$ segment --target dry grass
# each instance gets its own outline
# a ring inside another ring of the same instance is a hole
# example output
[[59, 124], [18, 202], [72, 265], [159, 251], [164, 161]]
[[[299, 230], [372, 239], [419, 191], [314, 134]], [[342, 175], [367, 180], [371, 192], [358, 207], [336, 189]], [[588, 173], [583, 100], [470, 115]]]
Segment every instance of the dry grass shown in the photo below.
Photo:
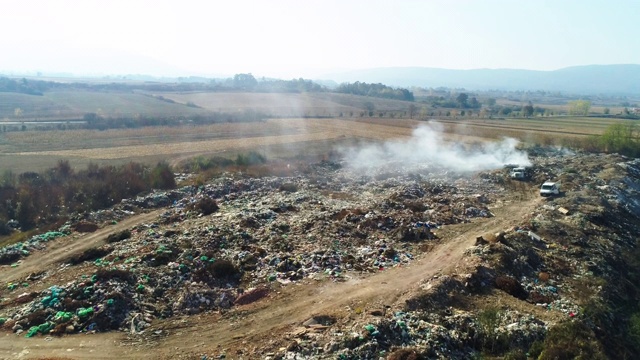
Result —
[[[5, 169], [25, 171], [52, 167], [58, 159], [69, 159], [76, 168], [89, 162], [104, 163], [135, 161], [150, 163], [165, 160], [174, 163], [198, 155], [217, 155], [232, 157], [241, 151], [258, 150], [270, 159], [281, 157], [315, 156], [329, 153], [339, 144], [378, 141], [411, 137], [414, 128], [427, 122], [417, 120], [369, 118], [341, 119], [288, 118], [252, 123], [226, 123], [197, 126], [169, 127], [151, 127], [136, 129], [45, 131], [6, 132], [0, 140], [0, 165]], [[527, 143], [549, 145], [565, 145], [578, 144], [592, 135], [601, 133], [612, 121], [607, 119], [559, 117], [549, 118], [491, 120], [474, 118], [464, 119], [447, 119], [438, 121], [445, 141], [460, 142], [472, 144], [511, 136]]]
[[243, 93], [203, 92], [201, 93], [162, 93], [163, 97], [185, 104], [191, 102], [209, 111], [222, 112], [240, 112], [246, 110], [252, 110], [276, 116], [337, 116], [341, 113], [345, 116], [359, 116], [360, 112], [365, 108], [364, 103], [368, 101], [375, 102], [375, 110], [401, 112], [407, 111], [412, 103], [398, 100], [371, 98], [346, 94], [328, 93]]

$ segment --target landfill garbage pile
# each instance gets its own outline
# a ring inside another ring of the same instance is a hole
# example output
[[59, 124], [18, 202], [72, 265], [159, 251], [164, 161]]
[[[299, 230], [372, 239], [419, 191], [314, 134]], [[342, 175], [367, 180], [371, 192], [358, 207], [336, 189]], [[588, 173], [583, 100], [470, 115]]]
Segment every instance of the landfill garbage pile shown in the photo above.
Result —
[[[119, 239], [68, 260], [70, 264], [91, 263], [94, 270], [67, 284], [58, 284], [39, 294], [30, 293], [20, 301], [24, 304], [7, 314], [5, 326], [33, 337], [36, 333], [94, 331], [144, 329], [156, 318], [230, 308], [240, 295], [259, 286], [273, 282], [284, 284], [310, 278], [344, 279], [350, 272], [373, 273], [389, 268], [409, 264], [417, 251], [416, 246], [425, 241], [437, 241], [437, 229], [444, 224], [465, 222], [475, 217], [492, 217], [487, 206], [499, 192], [491, 181], [424, 169], [424, 174], [399, 171], [362, 176], [326, 163], [312, 166], [313, 176], [248, 178], [230, 174], [198, 189], [191, 186], [168, 192], [158, 192], [134, 199], [127, 199], [112, 209], [76, 216], [66, 226], [81, 222], [102, 224], [117, 221], [142, 209], [166, 207], [166, 211], [155, 222], [134, 226], [125, 239]], [[191, 206], [204, 199], [214, 199], [220, 207], [216, 213], [204, 216]], [[15, 283], [7, 289], [10, 293], [20, 290]]]
[[[140, 224], [110, 238], [107, 243], [56, 269], [46, 270], [44, 277], [82, 266], [83, 272], [75, 280], [51, 286], [40, 292], [28, 292], [29, 281], [13, 283], [1, 292], [0, 319], [3, 328], [25, 336], [118, 330], [141, 334], [159, 319], [230, 309], [268, 297], [271, 288], [308, 280], [339, 281], [408, 265], [424, 251], [424, 244], [439, 244], [441, 227], [495, 216], [490, 209], [515, 191], [506, 172], [499, 170], [463, 175], [425, 166], [376, 170], [365, 174], [340, 167], [337, 163], [323, 162], [303, 168], [296, 176], [251, 178], [230, 172], [201, 187], [190, 186], [167, 192], [156, 192], [134, 199], [126, 199], [112, 209], [77, 216], [67, 226], [82, 220], [100, 224], [118, 221], [142, 209], [161, 208], [166, 209], [155, 221]], [[501, 348], [489, 339], [505, 339], [525, 350], [559, 320], [583, 318], [588, 298], [609, 299], [620, 290], [597, 279], [621, 278], [620, 253], [635, 246], [639, 220], [640, 163], [616, 155], [546, 154], [533, 158], [532, 185], [556, 178], [562, 185], [563, 196], [545, 199], [515, 227], [479, 241], [465, 252], [464, 263], [450, 276], [424, 280], [430, 285], [402, 302], [355, 320], [308, 324], [288, 335], [292, 345], [270, 353], [265, 358], [303, 358], [380, 359], [401, 348], [434, 358], [468, 358], [490, 348]], [[452, 298], [479, 297], [497, 292], [511, 295], [518, 307], [508, 305], [487, 313], [458, 305]], [[543, 318], [526, 311], [532, 307], [553, 315]]]
[[28, 240], [24, 242], [20, 242], [4, 247], [0, 249], [0, 264], [9, 264], [14, 263], [20, 259], [31, 254], [35, 250], [42, 250], [49, 241], [60, 237], [67, 236], [71, 231], [68, 226], [63, 226], [57, 231], [53, 231], [33, 236]]
[[[489, 236], [479, 237], [475, 245], [465, 251], [465, 265], [460, 266], [457, 274], [428, 280], [425, 289], [407, 300], [403, 306], [375, 311], [346, 324], [338, 323], [325, 327], [301, 324], [288, 335], [294, 339], [289, 346], [270, 353], [266, 358], [279, 359], [376, 359], [393, 358], [394, 352], [407, 354], [414, 353], [428, 358], [449, 359], [466, 359], [476, 357], [483, 353], [491, 355], [534, 356], [536, 344], [541, 344], [550, 328], [559, 323], [569, 321], [583, 321], [604, 337], [609, 330], [617, 337], [625, 336], [619, 324], [625, 321], [621, 314], [606, 313], [603, 317], [609, 321], [607, 329], [602, 329], [593, 323], [593, 303], [604, 303], [614, 307], [616, 300], [627, 296], [619, 280], [627, 275], [622, 254], [634, 249], [640, 229], [640, 212], [638, 206], [640, 183], [640, 160], [625, 159], [617, 155], [550, 154], [544, 153], [534, 159], [536, 182], [542, 183], [548, 178], [559, 178], [563, 184], [563, 196], [546, 199], [521, 221], [520, 225]], [[473, 309], [459, 305], [454, 299], [482, 296], [498, 292], [513, 296], [513, 305]], [[619, 356], [615, 349], [607, 349], [611, 358]]]

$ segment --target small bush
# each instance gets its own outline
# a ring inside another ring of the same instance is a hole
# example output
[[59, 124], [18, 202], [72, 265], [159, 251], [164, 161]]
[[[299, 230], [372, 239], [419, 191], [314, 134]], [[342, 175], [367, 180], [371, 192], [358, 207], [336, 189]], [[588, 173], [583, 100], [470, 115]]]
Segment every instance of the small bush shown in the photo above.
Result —
[[498, 276], [495, 281], [495, 285], [498, 289], [502, 290], [515, 297], [522, 300], [526, 299], [528, 296], [527, 292], [517, 280], [511, 277], [507, 276]]
[[640, 349], [640, 312], [636, 312], [630, 317], [628, 329], [628, 336], [632, 344], [636, 349]]
[[279, 190], [285, 192], [290, 192], [292, 193], [298, 191], [298, 188], [296, 184], [292, 183], [285, 183], [280, 186]]
[[540, 360], [588, 359], [592, 360], [607, 359], [593, 333], [584, 323], [577, 321], [570, 321], [558, 325], [550, 329], [544, 341], [544, 349], [538, 358]]
[[176, 187], [176, 183], [174, 175], [172, 170], [168, 163], [164, 162], [159, 162], [150, 172], [148, 182], [153, 188], [160, 189], [173, 189]]
[[103, 257], [107, 255], [113, 251], [113, 249], [107, 248], [90, 248], [81, 253], [71, 257], [68, 262], [72, 265], [76, 265], [81, 263], [85, 261], [92, 261]]
[[534, 358], [532, 359], [537, 359], [544, 349], [544, 344], [541, 340], [536, 340], [536, 341], [532, 343], [530, 347], [528, 352], [530, 357]]
[[239, 272], [235, 265], [229, 260], [221, 259], [223, 260], [218, 260], [211, 264], [211, 272], [214, 277], [219, 278], [229, 278], [234, 276], [238, 274]]
[[190, 208], [197, 211], [206, 216], [211, 214], [215, 212], [220, 208], [215, 200], [208, 197], [206, 197], [193, 204], [192, 204]]
[[416, 200], [407, 200], [405, 201], [404, 202], [404, 206], [408, 209], [412, 211], [412, 212], [421, 213], [427, 210], [428, 210], [428, 208], [425, 203], [424, 201]]
[[243, 154], [238, 154], [235, 163], [239, 166], [246, 166], [253, 165], [262, 164], [266, 163], [266, 158], [262, 155], [254, 151], [252, 151], [245, 155]]
[[387, 360], [421, 360], [425, 358], [416, 351], [417, 350], [411, 349], [400, 349], [393, 352], [388, 355]]
[[125, 281], [131, 284], [135, 282], [135, 278], [131, 272], [127, 270], [115, 269], [107, 269], [101, 268], [95, 273], [97, 280], [102, 281], [106, 281], [112, 279], [117, 279]]
[[527, 360], [527, 356], [523, 350], [519, 349], [514, 349], [516, 350], [512, 350], [505, 354], [503, 360]]
[[127, 239], [131, 237], [131, 231], [129, 230], [124, 230], [119, 232], [110, 234], [107, 238], [107, 243], [113, 243], [121, 241]]

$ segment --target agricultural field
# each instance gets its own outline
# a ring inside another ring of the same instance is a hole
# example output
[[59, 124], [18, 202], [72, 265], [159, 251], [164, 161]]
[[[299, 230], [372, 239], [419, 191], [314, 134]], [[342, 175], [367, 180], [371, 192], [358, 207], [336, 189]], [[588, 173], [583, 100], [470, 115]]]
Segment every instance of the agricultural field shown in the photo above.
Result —
[[[604, 114], [604, 109], [609, 108], [611, 114], [622, 114], [624, 107], [620, 106], [607, 106], [594, 104], [590, 109], [590, 113], [597, 114]], [[566, 99], [562, 104], [539, 104], [534, 102], [534, 107], [539, 105], [544, 108], [555, 113], [565, 113], [569, 111], [569, 106], [565, 103]], [[528, 101], [518, 101], [502, 99], [496, 102], [500, 105], [504, 105], [521, 107], [522, 106], [527, 105]]]
[[528, 118], [507, 118], [503, 120], [470, 118], [460, 119], [449, 118], [422, 120], [378, 118], [350, 118], [340, 119], [286, 118], [247, 123], [226, 123], [194, 126], [150, 127], [131, 129], [44, 131], [7, 132], [0, 135], [0, 167], [18, 172], [36, 170], [50, 167], [60, 159], [68, 159], [72, 165], [84, 167], [88, 162], [103, 163], [121, 163], [131, 161], [139, 161], [149, 163], [165, 160], [173, 163], [197, 155], [222, 155], [231, 157], [242, 151], [257, 150], [274, 157], [291, 157], [326, 153], [337, 147], [357, 141], [375, 142], [393, 138], [409, 137], [415, 128], [430, 121], [437, 122], [437, 127], [447, 140], [468, 143], [512, 137], [531, 144], [560, 144], [560, 139], [581, 138], [601, 134], [605, 128], [616, 121], [611, 119], [581, 117]]
[[[0, 357], [9, 358], [25, 353], [36, 358], [88, 358], [99, 352], [106, 358], [239, 358], [339, 358], [403, 358], [401, 354], [425, 353], [432, 357], [468, 359], [483, 353], [498, 356], [567, 348], [550, 329], [591, 321], [586, 314], [594, 299], [606, 303], [627, 284], [607, 280], [638, 273], [638, 263], [602, 249], [613, 246], [632, 252], [640, 209], [625, 206], [636, 194], [639, 173], [640, 162], [614, 154], [570, 153], [556, 148], [568, 139], [588, 139], [603, 132], [617, 120], [592, 117], [550, 117], [485, 119], [472, 116], [408, 119], [408, 102], [329, 93], [295, 94], [221, 93], [122, 94], [88, 93], [77, 96], [51, 92], [37, 100], [68, 115], [96, 108], [106, 114], [193, 114], [216, 112], [267, 112], [281, 115], [253, 121], [103, 129], [29, 130], [0, 132], [0, 168], [16, 173], [47, 170], [65, 159], [74, 171], [91, 164], [112, 165], [134, 161], [151, 165], [165, 160], [174, 171], [196, 156], [215, 156], [234, 160], [253, 153], [268, 159], [258, 165], [243, 165], [239, 160], [215, 173], [180, 174], [180, 188], [139, 193], [101, 209], [74, 214], [56, 231], [22, 233], [25, 240], [0, 249], [0, 273], [7, 285], [0, 298]], [[621, 358], [635, 349], [620, 334], [592, 336], [571, 328], [594, 354], [602, 354], [600, 343], [616, 340], [612, 358]], [[531, 178], [521, 182], [510, 178], [504, 164], [531, 163]], [[539, 184], [551, 178], [561, 182], [563, 195], [549, 199], [539, 196]], [[591, 314], [623, 319], [640, 312], [636, 303], [623, 311], [605, 307]], [[370, 101], [377, 117], [362, 116]], [[392, 153], [400, 148], [401, 158], [387, 157], [379, 149]], [[521, 145], [499, 140], [505, 137], [517, 138]], [[129, 184], [117, 175], [114, 183]], [[52, 173], [64, 174], [62, 165]]]
[[[144, 94], [127, 92], [109, 92], [75, 91], [67, 90], [46, 92], [42, 96], [0, 92], [0, 119], [4, 121], [36, 121], [81, 119], [86, 113], [95, 113], [111, 117], [132, 117], [141, 115], [154, 116], [167, 116], [192, 115], [206, 113], [204, 110], [176, 103], [170, 103]], [[20, 109], [22, 114], [16, 115], [16, 109]]]
[[[405, 115], [412, 103], [404, 101], [385, 99], [378, 99], [346, 94], [326, 93], [244, 93], [202, 92], [177, 93], [165, 92], [157, 93], [137, 92], [112, 92], [69, 90], [47, 91], [41, 96], [0, 92], [0, 121], [36, 121], [82, 119], [85, 114], [95, 113], [101, 116], [114, 118], [143, 116], [182, 117], [215, 113], [236, 113], [250, 111], [274, 117], [322, 117], [357, 116], [366, 108], [366, 103], [373, 103], [375, 111], [397, 112], [399, 117]], [[16, 115], [16, 109], [20, 109], [21, 113]]]

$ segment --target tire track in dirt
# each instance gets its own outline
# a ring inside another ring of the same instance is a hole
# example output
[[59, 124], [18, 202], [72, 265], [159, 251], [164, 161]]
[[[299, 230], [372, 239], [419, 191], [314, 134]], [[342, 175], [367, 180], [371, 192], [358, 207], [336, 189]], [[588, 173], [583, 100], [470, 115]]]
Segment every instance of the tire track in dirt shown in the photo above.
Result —
[[105, 240], [109, 234], [127, 229], [135, 225], [153, 220], [164, 211], [164, 209], [135, 215], [127, 218], [114, 225], [104, 227], [92, 233], [73, 238], [74, 237], [62, 237], [48, 243], [47, 248], [43, 251], [37, 251], [25, 258], [19, 266], [14, 268], [10, 267], [6, 267], [0, 270], [0, 277], [3, 282], [13, 282], [23, 278], [31, 273], [46, 270], [66, 260], [72, 256], [80, 253], [90, 248], [99, 246], [105, 244]]

